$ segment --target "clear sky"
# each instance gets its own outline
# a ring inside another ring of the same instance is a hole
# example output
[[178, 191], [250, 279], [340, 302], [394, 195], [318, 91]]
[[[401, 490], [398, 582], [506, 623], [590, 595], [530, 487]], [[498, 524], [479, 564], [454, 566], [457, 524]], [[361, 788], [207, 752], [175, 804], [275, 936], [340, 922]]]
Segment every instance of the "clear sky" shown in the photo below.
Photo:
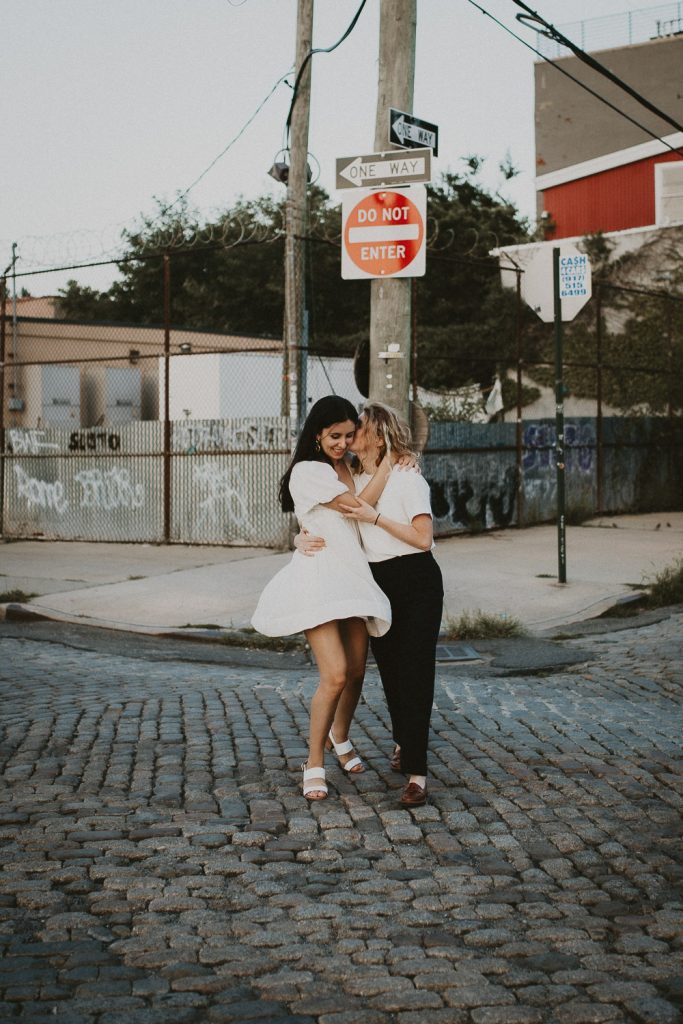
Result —
[[[156, 211], [155, 196], [167, 203], [194, 181], [235, 136], [294, 60], [297, 0], [2, 0], [4, 125], [0, 167], [0, 263], [8, 265], [13, 240], [18, 243], [22, 270], [96, 259], [117, 250], [121, 229]], [[438, 171], [463, 169], [462, 159], [472, 153], [485, 157], [484, 182], [515, 202], [526, 216], [534, 214], [533, 55], [464, 0], [419, 0], [414, 114], [440, 127]], [[335, 52], [313, 57], [310, 151], [321, 185], [334, 194], [335, 157], [374, 151], [379, 0], [369, 0], [353, 33]], [[283, 191], [266, 173], [281, 148], [291, 89], [282, 83], [241, 137], [188, 195], [204, 218], [228, 207], [236, 199]], [[531, 5], [556, 25], [655, 5], [636, 0], [539, 0]], [[338, 41], [357, 9], [361, 0], [315, 0], [314, 46], [327, 47]], [[113, 277], [108, 269], [41, 276], [23, 281], [35, 295], [54, 292], [70, 277], [105, 288]], [[480, 0], [483, 6], [533, 44], [536, 35], [513, 20], [518, 9], [511, 0]], [[513, 182], [503, 183], [497, 164], [509, 154], [521, 173]]]

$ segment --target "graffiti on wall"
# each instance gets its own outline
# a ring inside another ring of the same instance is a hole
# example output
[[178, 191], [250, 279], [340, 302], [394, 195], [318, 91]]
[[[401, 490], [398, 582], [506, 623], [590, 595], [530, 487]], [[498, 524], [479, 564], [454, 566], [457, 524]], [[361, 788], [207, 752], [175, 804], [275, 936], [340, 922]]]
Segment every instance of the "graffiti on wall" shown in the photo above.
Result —
[[26, 501], [29, 510], [40, 509], [53, 511], [61, 515], [67, 510], [69, 504], [65, 496], [63, 483], [59, 480], [50, 482], [30, 476], [21, 466], [15, 465], [14, 469], [16, 480], [18, 497]]
[[8, 450], [12, 453], [18, 455], [37, 455], [59, 451], [59, 445], [55, 442], [47, 442], [46, 437], [46, 431], [38, 429], [23, 429], [9, 428], [7, 432], [8, 440]]
[[[522, 463], [524, 471], [539, 469], [555, 469], [555, 454], [556, 432], [555, 425], [551, 423], [531, 423], [525, 425], [523, 437], [524, 452]], [[582, 423], [566, 422], [565, 427], [565, 464], [567, 471], [575, 468], [584, 473], [593, 472], [596, 438], [593, 423]]]
[[[79, 509], [90, 508], [112, 511], [119, 509], [139, 509], [145, 505], [145, 492], [143, 484], [131, 481], [129, 471], [124, 468], [115, 466], [105, 470], [94, 468], [80, 471], [72, 477], [80, 490], [75, 504]], [[70, 508], [64, 483], [60, 480], [47, 481], [31, 476], [19, 464], [14, 467], [18, 497], [25, 500], [29, 510], [38, 509], [54, 511], [61, 516]]]
[[442, 528], [485, 529], [510, 526], [514, 520], [517, 483], [517, 472], [514, 465], [502, 467], [498, 458], [493, 455], [482, 455], [475, 459], [467, 458], [466, 465], [458, 466], [460, 460], [440, 459], [438, 468], [426, 466], [425, 475], [430, 485], [432, 507], [436, 524]]
[[281, 419], [256, 418], [252, 420], [236, 421], [178, 422], [174, 424], [173, 445], [175, 451], [191, 454], [221, 451], [260, 451], [269, 452], [289, 450], [290, 440], [287, 420]]
[[235, 468], [226, 468], [216, 461], [206, 460], [193, 468], [193, 480], [197, 487], [201, 496], [199, 507], [200, 512], [197, 522], [197, 527], [220, 531], [229, 526], [245, 532], [249, 526], [249, 510], [245, 496], [245, 485], [240, 473]]

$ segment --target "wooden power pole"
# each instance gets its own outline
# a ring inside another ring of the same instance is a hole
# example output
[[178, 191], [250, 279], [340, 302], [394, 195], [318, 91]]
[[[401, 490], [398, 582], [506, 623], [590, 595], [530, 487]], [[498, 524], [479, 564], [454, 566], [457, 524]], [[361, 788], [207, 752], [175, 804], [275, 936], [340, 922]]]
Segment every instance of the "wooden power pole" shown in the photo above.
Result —
[[[371, 281], [371, 301], [369, 395], [371, 401], [381, 401], [391, 405], [407, 420], [409, 415], [409, 397], [411, 334], [411, 280], [404, 278]], [[394, 148], [389, 143], [389, 111], [392, 107], [412, 114], [413, 105], [417, 0], [380, 0], [379, 77], [375, 137], [375, 150], [379, 152]], [[399, 344], [399, 357], [385, 360], [379, 358], [379, 353], [387, 351], [390, 344]]]
[[[285, 359], [285, 387], [283, 397], [283, 413], [289, 416], [292, 433], [296, 434], [305, 397], [300, 394], [301, 372], [301, 352], [305, 342], [305, 236], [307, 232], [307, 159], [310, 111], [311, 65], [313, 61], [309, 60], [299, 80], [290, 122], [290, 163], [288, 172], [285, 229], [285, 320], [284, 327]], [[296, 77], [312, 48], [313, 14], [313, 0], [298, 0], [296, 39]]]

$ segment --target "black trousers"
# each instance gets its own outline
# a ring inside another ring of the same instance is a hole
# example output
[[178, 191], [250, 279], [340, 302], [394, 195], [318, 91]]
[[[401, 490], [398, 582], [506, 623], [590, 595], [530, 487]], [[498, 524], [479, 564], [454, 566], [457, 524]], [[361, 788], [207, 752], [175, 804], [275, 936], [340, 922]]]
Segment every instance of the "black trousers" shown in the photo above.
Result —
[[384, 636], [371, 638], [370, 643], [380, 674], [391, 718], [393, 737], [401, 749], [401, 768], [406, 774], [427, 775], [427, 751], [430, 720], [433, 703], [435, 671], [435, 651], [441, 620], [443, 600], [443, 586], [440, 568], [430, 552], [421, 552], [369, 564], [376, 582], [389, 598], [392, 611], [392, 626]]

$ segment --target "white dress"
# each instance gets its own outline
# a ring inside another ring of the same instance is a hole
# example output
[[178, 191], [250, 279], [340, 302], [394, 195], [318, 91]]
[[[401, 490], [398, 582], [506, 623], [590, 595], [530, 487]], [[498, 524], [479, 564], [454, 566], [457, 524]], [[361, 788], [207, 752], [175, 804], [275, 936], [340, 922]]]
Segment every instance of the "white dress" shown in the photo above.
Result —
[[387, 597], [374, 581], [361, 546], [356, 523], [346, 519], [337, 511], [323, 507], [321, 503], [330, 501], [347, 490], [330, 464], [306, 460], [295, 465], [290, 476], [290, 490], [299, 524], [312, 534], [325, 538], [326, 548], [312, 556], [305, 556], [296, 550], [289, 563], [265, 586], [251, 621], [256, 630], [267, 636], [290, 635], [329, 621], [357, 617], [365, 619], [370, 636], [381, 636], [390, 629], [391, 611]]

